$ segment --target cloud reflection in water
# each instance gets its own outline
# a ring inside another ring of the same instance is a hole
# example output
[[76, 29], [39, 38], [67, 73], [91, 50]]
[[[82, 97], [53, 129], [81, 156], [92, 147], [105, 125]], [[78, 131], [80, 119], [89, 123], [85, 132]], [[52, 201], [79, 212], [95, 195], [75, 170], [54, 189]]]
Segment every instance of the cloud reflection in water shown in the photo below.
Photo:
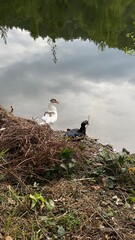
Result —
[[87, 128], [89, 136], [99, 139], [100, 142], [113, 144], [116, 149], [121, 150], [123, 146], [135, 153], [135, 137], [134, 133], [135, 111], [135, 58], [127, 55], [123, 52], [115, 49], [107, 49], [101, 52], [93, 42], [77, 40], [65, 42], [61, 39], [57, 40], [57, 50], [56, 54], [58, 60], [56, 64], [53, 61], [50, 47], [47, 42], [47, 39], [38, 38], [35, 42], [30, 36], [28, 32], [13, 28], [8, 35], [7, 45], [1, 44], [0, 68], [1, 100], [1, 104], [8, 109], [10, 105], [15, 104], [15, 114], [20, 116], [27, 117], [33, 116], [40, 117], [43, 113], [47, 106], [50, 98], [55, 97], [61, 102], [58, 107], [59, 117], [57, 122], [54, 126], [54, 129], [64, 129], [68, 128], [79, 127], [81, 122], [87, 118], [90, 113], [91, 119], [91, 125]]

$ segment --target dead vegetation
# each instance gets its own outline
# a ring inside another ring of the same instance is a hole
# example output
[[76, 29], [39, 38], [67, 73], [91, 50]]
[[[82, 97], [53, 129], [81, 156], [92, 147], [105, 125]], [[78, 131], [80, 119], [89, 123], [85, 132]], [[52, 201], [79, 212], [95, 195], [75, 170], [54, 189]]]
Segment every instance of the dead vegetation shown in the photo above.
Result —
[[61, 139], [56, 135], [53, 132], [49, 126], [47, 125], [40, 126], [34, 121], [24, 119], [16, 117], [9, 113], [7, 113], [1, 106], [0, 113], [0, 123], [1, 127], [0, 134], [0, 152], [6, 151], [1, 167], [2, 174], [6, 174], [5, 175], [12, 179], [15, 178], [19, 179], [22, 181], [26, 181], [29, 176], [33, 176], [38, 178], [43, 175], [46, 170], [50, 167], [55, 166], [60, 163], [60, 154], [61, 150], [67, 147], [68, 148], [74, 149], [74, 154], [73, 154], [76, 159], [80, 156], [81, 150], [77, 147], [75, 143], [71, 143], [66, 141], [66, 139]]
[[85, 138], [79, 141], [71, 141], [63, 136], [63, 132], [54, 132], [48, 125], [40, 126], [34, 121], [29, 120], [16, 117], [1, 107], [0, 110], [0, 177], [1, 181], [0, 196], [0, 239], [29, 240], [53, 240], [57, 239], [62, 240], [112, 240], [135, 240], [135, 159], [134, 154], [125, 153], [116, 153], [110, 145], [104, 146], [93, 139]]

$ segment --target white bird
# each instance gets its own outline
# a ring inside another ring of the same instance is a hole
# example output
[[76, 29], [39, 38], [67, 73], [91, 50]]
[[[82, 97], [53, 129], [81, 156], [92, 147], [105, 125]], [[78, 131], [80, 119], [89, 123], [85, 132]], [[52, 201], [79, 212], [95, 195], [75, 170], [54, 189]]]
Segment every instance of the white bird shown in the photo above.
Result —
[[48, 110], [45, 111], [44, 116], [42, 116], [42, 122], [40, 123], [41, 125], [44, 124], [50, 124], [50, 125], [57, 121], [58, 116], [57, 109], [53, 104], [58, 103], [56, 104], [60, 103], [55, 99], [51, 99], [48, 107]]

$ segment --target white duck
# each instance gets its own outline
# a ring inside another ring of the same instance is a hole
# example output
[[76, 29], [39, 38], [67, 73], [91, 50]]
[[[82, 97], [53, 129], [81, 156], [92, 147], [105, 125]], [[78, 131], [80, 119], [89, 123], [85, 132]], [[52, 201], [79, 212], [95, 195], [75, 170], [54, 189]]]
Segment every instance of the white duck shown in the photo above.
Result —
[[44, 116], [42, 116], [42, 123], [40, 124], [50, 124], [50, 125], [57, 121], [58, 116], [57, 109], [53, 104], [58, 103], [56, 104], [60, 103], [55, 99], [51, 99], [48, 107], [48, 110], [45, 111]]

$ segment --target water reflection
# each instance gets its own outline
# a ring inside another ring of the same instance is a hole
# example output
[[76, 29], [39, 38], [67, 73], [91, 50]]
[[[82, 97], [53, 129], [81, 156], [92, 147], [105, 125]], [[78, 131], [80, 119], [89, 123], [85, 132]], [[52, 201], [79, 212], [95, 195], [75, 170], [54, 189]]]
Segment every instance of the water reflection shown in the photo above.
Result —
[[52, 60], [52, 56], [48, 42], [48, 38], [43, 39], [39, 38], [35, 41], [32, 39], [27, 31], [23, 31], [14, 28], [8, 32], [8, 45], [3, 44], [1, 48], [0, 62], [0, 66], [1, 104], [8, 109], [10, 105], [14, 105], [16, 115], [27, 117], [35, 116], [40, 118], [47, 106], [50, 98], [54, 97], [58, 99], [60, 103], [58, 108], [59, 118], [57, 122], [54, 126], [54, 129], [64, 129], [68, 128], [79, 127], [81, 122], [90, 114], [91, 124], [88, 128], [88, 135], [92, 137], [97, 138], [103, 143], [107, 142], [114, 145], [117, 150], [121, 150], [123, 146], [134, 152], [135, 148], [134, 144], [135, 140], [134, 132], [135, 106], [135, 81], [134, 77], [135, 73], [134, 67], [135, 63], [135, 58], [127, 55], [122, 51], [114, 49], [107, 49], [103, 52], [99, 51], [97, 46], [93, 42], [77, 40], [65, 42], [62, 38], [56, 41], [57, 47], [57, 56], [59, 60], [56, 65]]
[[104, 0], [100, 1], [96, 0], [76, 0], [72, 1], [66, 0], [42, 0], [22, 1], [12, 0], [14, 1], [6, 0], [0, 0], [0, 33], [2, 38], [6, 42], [7, 35], [8, 31], [14, 27], [22, 29], [28, 30], [33, 38], [33, 39], [37, 39], [39, 37], [46, 38], [48, 35], [55, 43], [55, 39], [62, 38], [66, 40], [71, 40], [76, 39], [80, 37], [83, 40], [93, 40], [99, 47], [102, 50], [107, 46], [115, 48], [122, 49], [126, 47], [131, 48], [135, 48], [131, 38], [127, 38], [127, 33], [135, 32], [134, 26], [135, 6], [135, 0], [129, 0], [128, 1], [122, 0], [118, 0], [108, 1]]

